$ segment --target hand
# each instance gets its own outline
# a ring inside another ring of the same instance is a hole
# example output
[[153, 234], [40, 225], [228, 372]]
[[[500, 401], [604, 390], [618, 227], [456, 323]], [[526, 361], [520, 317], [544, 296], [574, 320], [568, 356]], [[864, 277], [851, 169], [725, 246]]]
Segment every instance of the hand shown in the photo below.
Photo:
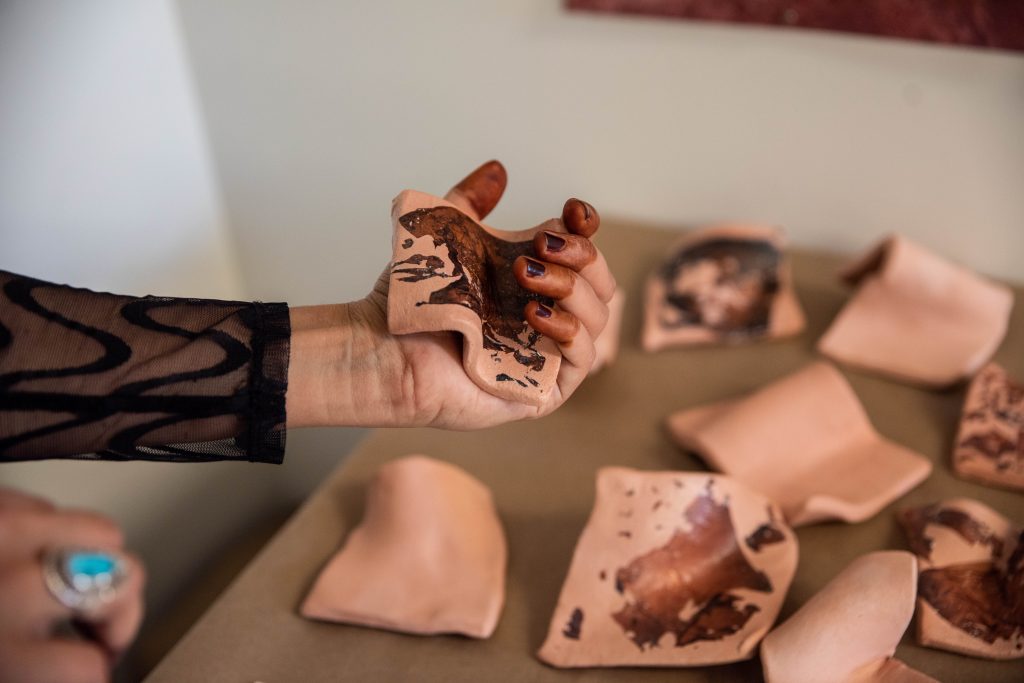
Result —
[[[287, 401], [288, 426], [335, 425], [370, 426], [430, 426], [454, 429], [474, 429], [548, 414], [561, 405], [585, 378], [595, 360], [594, 340], [608, 321], [607, 303], [615, 292], [615, 282], [603, 256], [590, 240], [601, 222], [597, 212], [587, 203], [572, 198], [564, 204], [561, 220], [569, 233], [558, 233], [552, 240], [542, 231], [534, 238], [535, 260], [542, 262], [544, 274], [531, 276], [527, 257], [519, 257], [512, 266], [518, 282], [528, 290], [553, 298], [557, 305], [548, 310], [531, 301], [524, 310], [524, 318], [536, 330], [556, 341], [563, 356], [555, 386], [542, 406], [532, 406], [499, 398], [479, 388], [462, 369], [461, 335], [447, 332], [391, 336], [387, 327], [388, 268], [365, 299], [350, 304], [292, 308], [292, 344]], [[505, 170], [498, 161], [491, 161], [472, 172], [444, 197], [476, 220], [484, 218], [499, 202], [507, 182]]]
[[[7, 489], [0, 489], [0, 681], [7, 683], [100, 683], [109, 680], [111, 666], [133, 640], [142, 619], [144, 574], [140, 561], [122, 550], [124, 536], [114, 522], [92, 513], [57, 509], [48, 502]], [[113, 601], [84, 617], [73, 613], [50, 593], [44, 582], [41, 558], [45, 549], [76, 546], [117, 552], [126, 564], [128, 575]], [[90, 635], [88, 640], [61, 637], [54, 632], [59, 623], [73, 620]]]

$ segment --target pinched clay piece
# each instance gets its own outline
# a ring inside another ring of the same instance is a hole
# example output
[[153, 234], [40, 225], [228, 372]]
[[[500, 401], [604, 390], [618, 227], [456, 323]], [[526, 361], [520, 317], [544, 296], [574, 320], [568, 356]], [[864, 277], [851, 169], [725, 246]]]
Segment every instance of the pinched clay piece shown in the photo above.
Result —
[[321, 572], [300, 610], [304, 617], [369, 626], [416, 634], [459, 633], [478, 638], [488, 638], [495, 629], [503, 603], [507, 551], [504, 533], [488, 489], [458, 467], [422, 456], [410, 456], [381, 466], [368, 492], [364, 519]]
[[899, 515], [911, 548], [919, 558], [918, 603], [918, 640], [923, 645], [991, 659], [1024, 658], [1024, 534], [1011, 526], [1008, 520], [985, 505], [971, 499], [955, 499], [924, 507], [905, 510]]
[[991, 362], [973, 380], [968, 390], [961, 418], [960, 429], [953, 451], [953, 467], [959, 476], [998, 486], [1020, 489], [1024, 489], [1024, 384], [1013, 383], [1003, 368]]
[[780, 230], [768, 226], [727, 224], [704, 229], [684, 236], [672, 250], [672, 256], [649, 277], [647, 282], [643, 344], [645, 350], [652, 351], [671, 346], [743, 341], [790, 336], [803, 331], [805, 319], [793, 289], [789, 265], [783, 251], [783, 238]]
[[590, 373], [595, 373], [613, 364], [617, 357], [620, 344], [622, 321], [625, 303], [625, 293], [621, 288], [617, 288], [612, 298], [607, 304], [609, 314], [606, 326], [594, 342], [596, 354], [594, 363], [591, 368]]
[[561, 356], [555, 342], [532, 329], [525, 320], [524, 307], [530, 299], [552, 302], [521, 287], [513, 275], [512, 264], [519, 255], [534, 255], [532, 239], [537, 231], [566, 232], [560, 221], [553, 219], [535, 228], [516, 232], [501, 231], [476, 221], [445, 200], [418, 191], [404, 191], [393, 201], [393, 253], [388, 300], [388, 324], [391, 334], [450, 331], [463, 334], [463, 364], [468, 375], [485, 391], [506, 399], [536, 405], [543, 403], [556, 382]]
[[948, 261], [899, 235], [887, 239], [844, 272], [843, 278], [851, 284], [859, 284], [859, 288], [819, 342], [819, 350], [834, 360], [908, 381], [936, 387], [946, 386], [973, 375], [992, 355], [1005, 335], [1013, 298], [1009, 288], [986, 279], [961, 266]]
[[828, 363], [817, 362], [743, 397], [677, 412], [668, 418], [668, 430], [679, 445], [700, 455], [712, 467], [742, 481], [778, 503], [790, 525], [797, 526], [833, 519], [855, 522], [865, 520], [924, 480], [931, 471], [931, 462], [924, 457], [881, 436], [874, 429], [852, 389], [838, 370]]
[[917, 575], [916, 561], [912, 554], [901, 551], [881, 551], [859, 557], [802, 606], [796, 613], [766, 636], [761, 646], [760, 654], [766, 683], [924, 683], [935, 680], [892, 658], [896, 648], [914, 613]]
[[692, 666], [730, 662], [748, 658], [776, 618], [795, 571], [798, 553], [796, 535], [782, 520], [776, 505], [735, 480], [715, 475], [672, 472], [648, 472], [612, 467], [598, 471], [596, 503], [579, 541], [539, 658], [557, 667], [638, 666]]

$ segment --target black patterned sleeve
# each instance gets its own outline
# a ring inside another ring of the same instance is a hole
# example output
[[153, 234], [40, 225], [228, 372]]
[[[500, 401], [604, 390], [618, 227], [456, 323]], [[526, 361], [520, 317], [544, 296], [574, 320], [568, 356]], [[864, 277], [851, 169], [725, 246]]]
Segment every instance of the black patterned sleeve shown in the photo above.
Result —
[[175, 298], [121, 296], [56, 285], [0, 270], [0, 461], [67, 457], [122, 460], [131, 459], [183, 461], [240, 460], [279, 463], [283, 460], [290, 331], [288, 305]]

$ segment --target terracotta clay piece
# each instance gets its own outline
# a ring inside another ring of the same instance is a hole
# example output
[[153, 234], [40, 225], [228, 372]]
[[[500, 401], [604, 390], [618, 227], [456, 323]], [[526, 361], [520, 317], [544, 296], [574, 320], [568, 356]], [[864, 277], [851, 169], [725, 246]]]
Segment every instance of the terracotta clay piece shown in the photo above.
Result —
[[673, 248], [671, 257], [647, 278], [643, 348], [652, 351], [671, 346], [744, 341], [791, 336], [803, 330], [805, 319], [792, 287], [789, 264], [783, 253], [783, 238], [780, 230], [767, 226], [730, 224], [708, 228], [686, 235]]
[[973, 375], [992, 355], [1005, 335], [1013, 298], [1009, 288], [986, 279], [961, 266], [948, 261], [901, 236], [894, 236], [885, 240], [844, 272], [843, 279], [859, 287], [819, 342], [819, 350], [828, 357], [847, 364], [923, 385], [938, 387], [946, 386]]
[[677, 412], [666, 421], [672, 438], [683, 448], [696, 452], [711, 467], [740, 480], [777, 502], [790, 525], [797, 526], [833, 519], [854, 522], [865, 520], [924, 480], [932, 469], [927, 458], [882, 437], [875, 431], [854, 392], [837, 368], [819, 361], [763, 387], [746, 396]]
[[717, 475], [670, 472], [648, 472], [612, 467], [599, 470], [595, 506], [579, 540], [539, 658], [557, 667], [635, 666], [692, 666], [730, 662], [748, 658], [776, 618], [795, 571], [798, 553], [796, 535], [783, 521], [775, 505], [737, 481]]
[[996, 364], [991, 363], [980, 371], [969, 387], [962, 414], [959, 433], [954, 446], [953, 467], [959, 476], [994, 485], [1024, 490], [1024, 384], [1013, 383], [1003, 368]]
[[766, 636], [761, 645], [760, 653], [766, 683], [934, 683], [934, 679], [907, 666], [893, 657], [896, 648], [914, 613], [917, 576], [916, 560], [912, 554], [901, 551], [881, 551], [859, 557], [802, 606], [796, 613]]
[[476, 221], [445, 200], [421, 192], [403, 191], [394, 201], [392, 211], [393, 228], [393, 255], [388, 300], [388, 326], [392, 334], [451, 331], [463, 334], [463, 361], [466, 372], [483, 390], [506, 399], [538, 405], [544, 401], [556, 380], [561, 358], [556, 343], [532, 329], [525, 320], [524, 307], [533, 298], [550, 305], [551, 301], [519, 286], [511, 267], [518, 255], [533, 255], [532, 236], [540, 230], [565, 232], [560, 222], [554, 219], [535, 228], [517, 232], [501, 231]]
[[301, 608], [303, 617], [368, 626], [416, 634], [458, 633], [485, 639], [494, 631], [503, 605], [507, 551], [504, 533], [488, 489], [458, 467], [422, 456], [410, 456], [389, 463], [379, 469], [368, 491], [365, 516], [321, 572]]
[[605, 328], [594, 342], [596, 354], [594, 363], [590, 371], [591, 375], [613, 364], [618, 354], [620, 343], [622, 320], [625, 304], [625, 292], [618, 287], [608, 305], [609, 316]]
[[991, 659], [1024, 658], [1024, 533], [1012, 527], [1009, 521], [985, 505], [969, 499], [955, 499], [919, 508], [902, 511], [900, 518], [912, 549], [919, 556], [918, 605], [918, 640], [923, 645]]

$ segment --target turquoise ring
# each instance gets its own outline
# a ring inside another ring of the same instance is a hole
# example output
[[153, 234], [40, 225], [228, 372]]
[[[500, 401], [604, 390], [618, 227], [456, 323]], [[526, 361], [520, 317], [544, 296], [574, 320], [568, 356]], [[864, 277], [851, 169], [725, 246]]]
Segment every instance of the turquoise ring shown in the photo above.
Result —
[[46, 552], [42, 559], [43, 578], [48, 590], [60, 603], [76, 613], [87, 613], [95, 611], [112, 601], [128, 576], [124, 560], [116, 553], [95, 549], [71, 547], [54, 549]]

